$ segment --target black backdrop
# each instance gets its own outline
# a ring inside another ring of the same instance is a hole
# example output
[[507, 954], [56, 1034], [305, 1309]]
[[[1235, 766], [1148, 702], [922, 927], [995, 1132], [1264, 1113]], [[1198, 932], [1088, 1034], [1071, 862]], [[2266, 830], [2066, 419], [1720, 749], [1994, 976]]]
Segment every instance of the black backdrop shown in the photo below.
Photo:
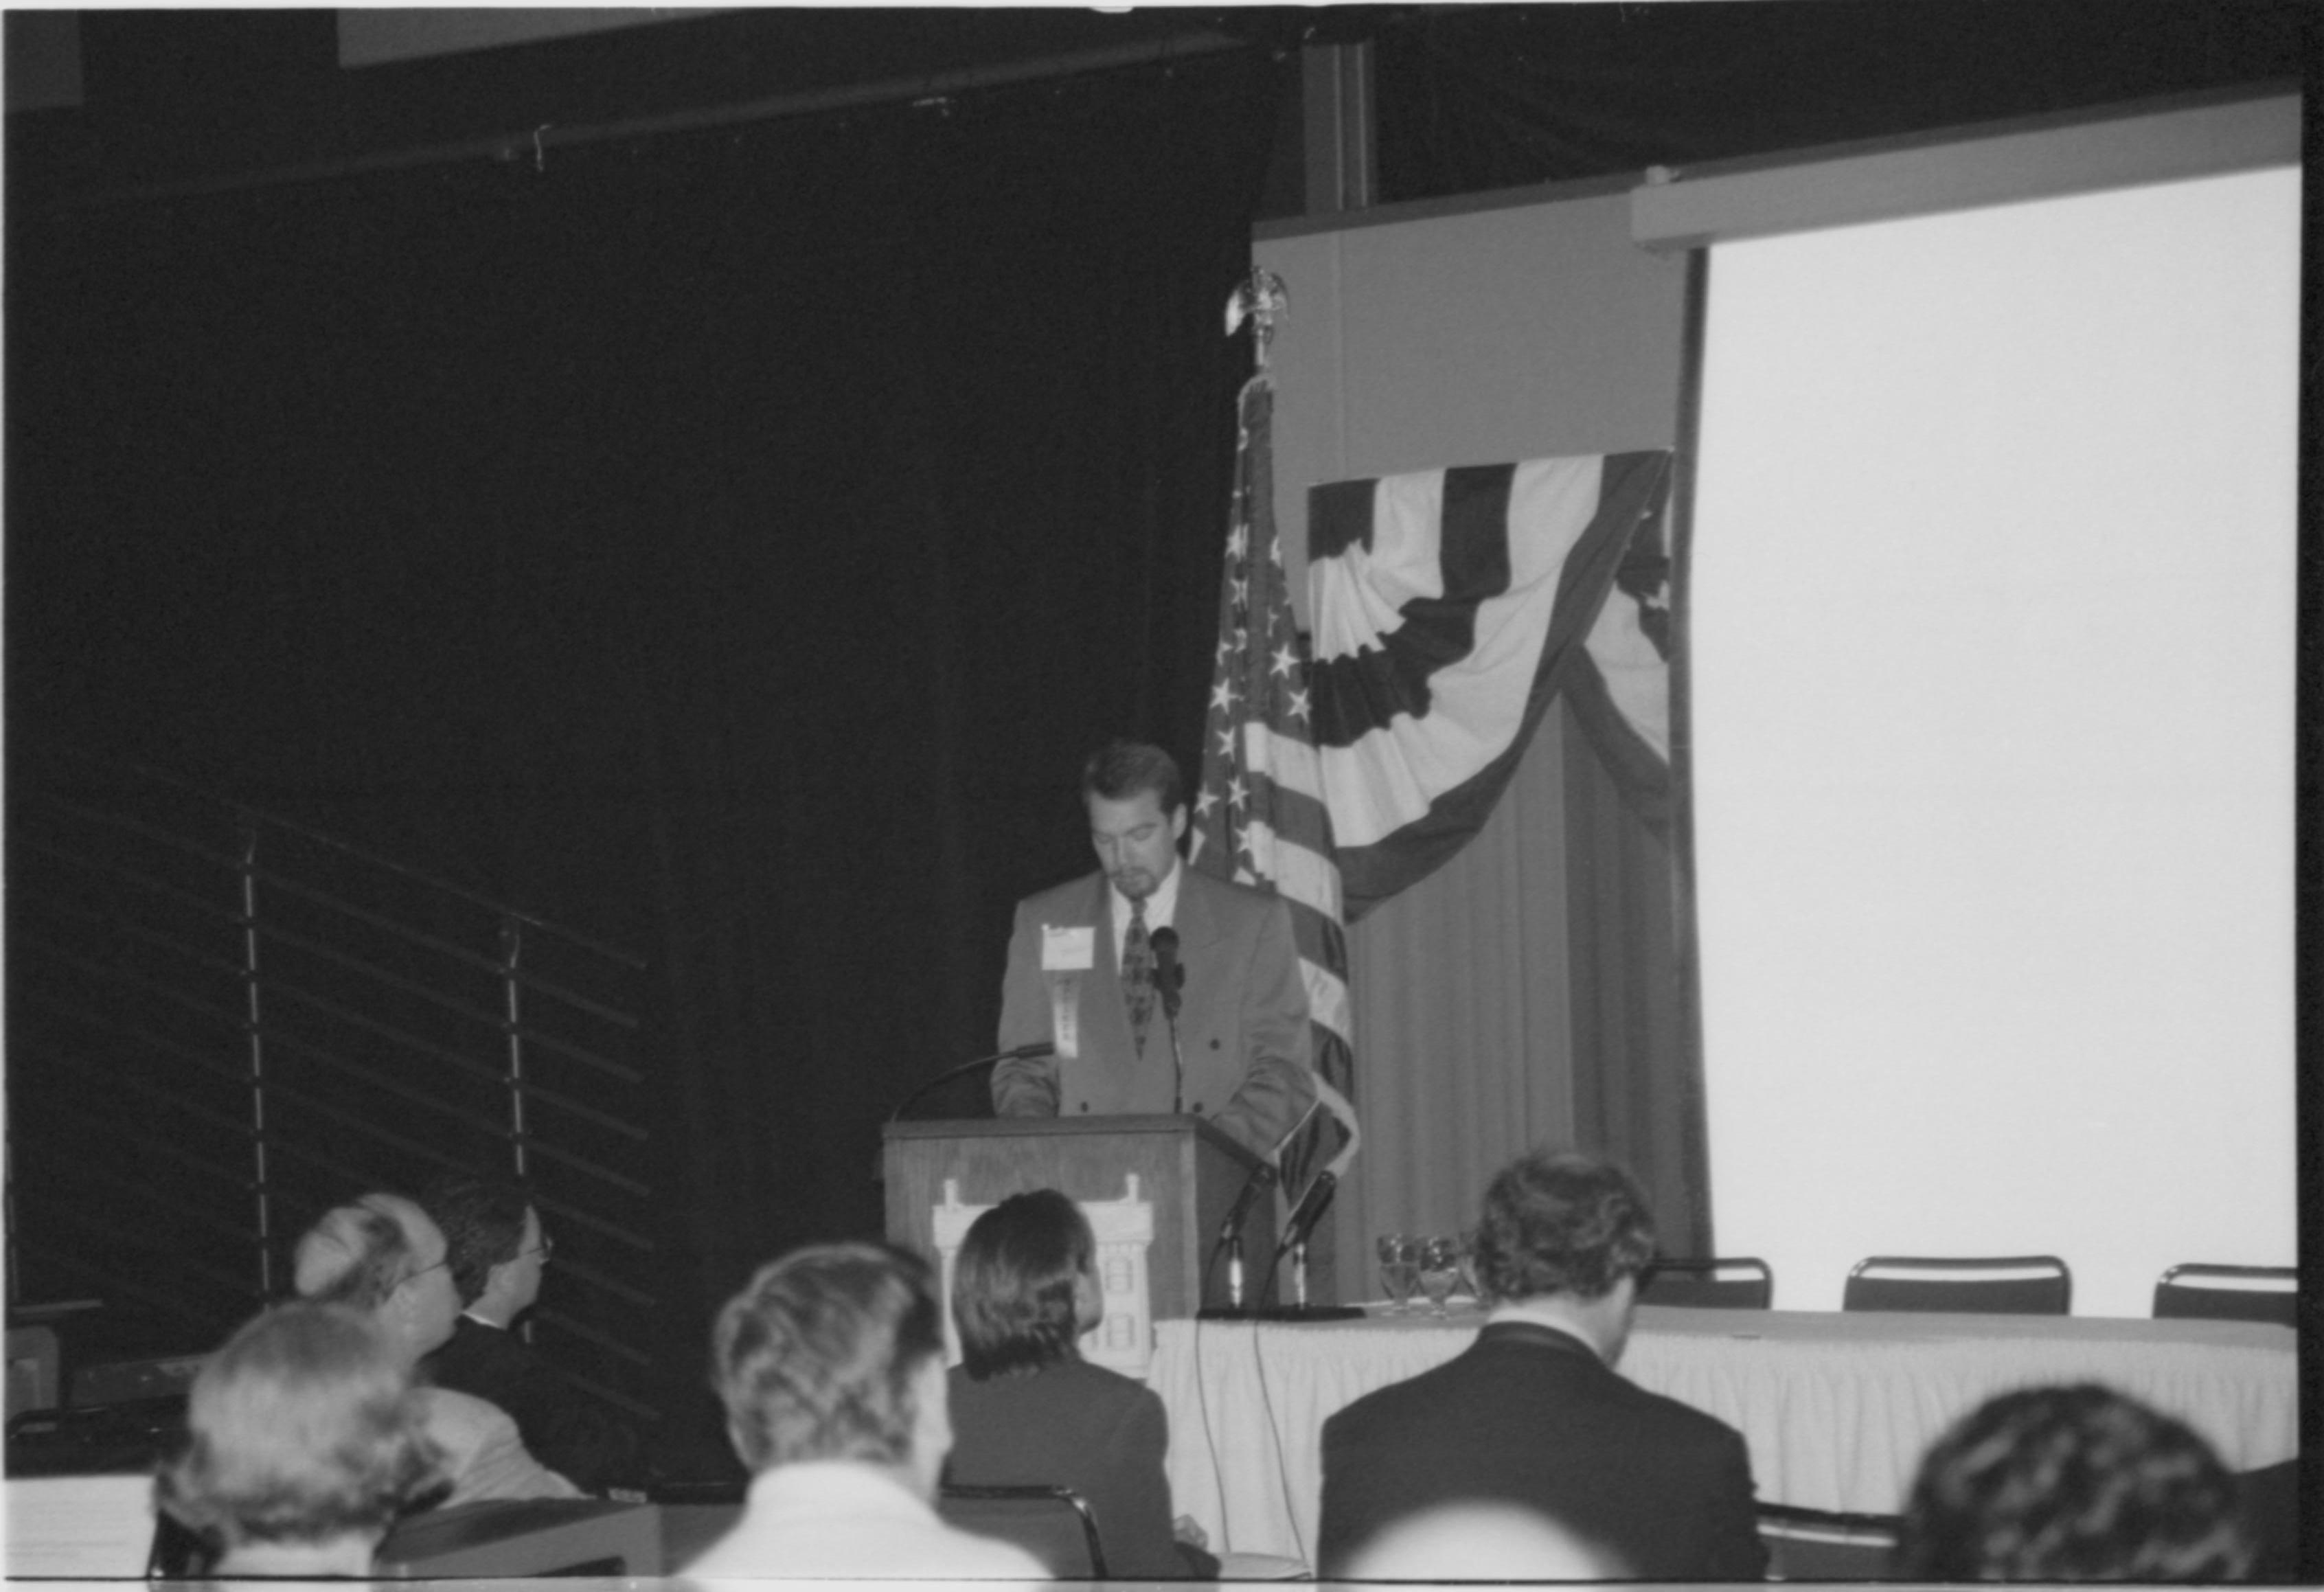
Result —
[[[1264, 50], [807, 122], [800, 119], [170, 201], [123, 185], [310, 161], [612, 109], [550, 88], [621, 67], [642, 109], [681, 100], [711, 49], [753, 85], [798, 54], [781, 13], [752, 13], [414, 68], [337, 70], [327, 13], [89, 14], [88, 112], [8, 118], [6, 724], [12, 787], [60, 741], [150, 759], [650, 953], [655, 969], [656, 1186], [669, 1226], [660, 1369], [699, 1415], [702, 1316], [756, 1261], [800, 1238], [877, 1226], [876, 1120], [904, 1090], [990, 1034], [1009, 900], [1087, 862], [1070, 782], [1080, 752], [1118, 730], [1195, 750], [1243, 344], [1219, 336], [1219, 307], [1242, 267], [1286, 73]], [[1204, 15], [1253, 40], [1377, 36], [1382, 196], [1397, 200], [1703, 160], [2297, 73], [2313, 54], [2312, 8], [2280, 4], [1989, 0], [1921, 7], [1364, 7]]]
[[1082, 753], [1115, 732], [1197, 752], [1244, 340], [1222, 336], [1223, 302], [1244, 269], [1282, 69], [1252, 51], [1126, 74], [828, 118], [222, 195], [11, 216], [8, 375], [9, 734], [19, 773], [63, 740], [175, 768], [652, 956], [657, 1166], [670, 1258], [660, 1357], [671, 1395], [699, 1397], [705, 1313], [760, 1261], [798, 1240], [878, 1229], [877, 1122], [916, 1081], [989, 1040], [1011, 898], [1090, 863], [1073, 784]]

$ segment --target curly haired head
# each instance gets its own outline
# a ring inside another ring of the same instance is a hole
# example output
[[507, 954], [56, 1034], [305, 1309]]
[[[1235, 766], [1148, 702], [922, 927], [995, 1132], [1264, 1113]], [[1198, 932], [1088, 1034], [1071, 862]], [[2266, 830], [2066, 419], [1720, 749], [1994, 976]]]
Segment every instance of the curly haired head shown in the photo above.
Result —
[[1925, 1455], [1904, 1512], [1897, 1555], [1897, 1573], [1908, 1579], [2218, 1581], [2241, 1578], [2248, 1572], [2255, 1551], [2243, 1531], [2235, 1481], [2201, 1438], [2181, 1423], [2099, 1385], [2085, 1384], [2023, 1390], [1994, 1398], [1951, 1428]]
[[372, 1321], [349, 1307], [301, 1302], [272, 1309], [240, 1329], [205, 1365], [189, 1391], [187, 1447], [156, 1478], [156, 1505], [215, 1543], [322, 1541], [350, 1533], [381, 1535], [404, 1502], [438, 1479], [441, 1456], [426, 1437], [404, 1368], [394, 1360]]
[[815, 1459], [849, 1459], [899, 1466], [911, 1459], [918, 1408], [913, 1382], [923, 1366], [942, 1355], [941, 1319], [924, 1260], [882, 1244], [844, 1243], [807, 1247], [762, 1267], [748, 1285], [724, 1307], [713, 1333], [713, 1385], [727, 1411], [729, 1433], [741, 1458], [754, 1473], [780, 1465]]
[[1628, 1174], [1612, 1164], [1584, 1155], [1534, 1150], [1500, 1171], [1487, 1191], [1475, 1250], [1480, 1286], [1493, 1301], [1507, 1302], [1563, 1293], [1596, 1301], [1649, 1265], [1656, 1247], [1654, 1222], [1642, 1193]]
[[1096, 1244], [1087, 1219], [1071, 1199], [1052, 1188], [1012, 1195], [980, 1215], [969, 1228], [954, 1260], [952, 1304], [967, 1373], [973, 1381], [1042, 1367], [1076, 1357], [1080, 1280], [1093, 1269]]

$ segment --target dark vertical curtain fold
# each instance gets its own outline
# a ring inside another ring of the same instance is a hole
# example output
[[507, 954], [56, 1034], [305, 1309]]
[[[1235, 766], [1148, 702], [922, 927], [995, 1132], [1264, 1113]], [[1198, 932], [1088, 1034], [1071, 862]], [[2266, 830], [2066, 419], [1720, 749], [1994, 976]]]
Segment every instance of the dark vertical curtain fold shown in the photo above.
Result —
[[1577, 1139], [1622, 1161], [1641, 1183], [1656, 1215], [1662, 1250], [1670, 1255], [1709, 1254], [1711, 1237], [1701, 1068], [1683, 1043], [1670, 843], [1630, 798], [1580, 716], [1569, 704], [1559, 711], [1554, 729], [1562, 737], [1566, 822], [1571, 1016], [1576, 1066], [1573, 1087]]
[[990, 1039], [1010, 900], [1090, 864], [1073, 780], [1085, 750], [1115, 732], [1155, 738], [1196, 762], [1243, 347], [1220, 336], [1220, 307], [1242, 273], [1274, 124], [1279, 67], [1255, 52], [830, 117], [550, 152], [543, 162], [445, 167], [163, 203], [10, 214], [8, 647], [12, 746], [65, 737], [184, 770], [652, 954], [659, 982], [649, 1057], [657, 1082], [653, 1182], [668, 1219], [662, 1344], [671, 1403], [699, 1403], [706, 1313], [759, 1262], [796, 1241], [879, 1230], [878, 1121], [917, 1081]]

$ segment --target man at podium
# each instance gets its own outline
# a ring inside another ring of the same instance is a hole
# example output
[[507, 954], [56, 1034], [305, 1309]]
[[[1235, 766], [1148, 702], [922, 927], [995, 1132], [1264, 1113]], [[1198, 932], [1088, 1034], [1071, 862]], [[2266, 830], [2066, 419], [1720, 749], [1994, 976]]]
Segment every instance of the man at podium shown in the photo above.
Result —
[[1017, 906], [1004, 981], [998, 1047], [1005, 1051], [1049, 1042], [1054, 1055], [1003, 1058], [991, 1075], [995, 1112], [1001, 1117], [1186, 1112], [1204, 1117], [1254, 1153], [1267, 1156], [1314, 1103], [1307, 1007], [1287, 905], [1282, 899], [1182, 867], [1177, 848], [1189, 823], [1181, 775], [1170, 755], [1156, 747], [1117, 740], [1089, 759], [1081, 782], [1100, 871], [1026, 897]]

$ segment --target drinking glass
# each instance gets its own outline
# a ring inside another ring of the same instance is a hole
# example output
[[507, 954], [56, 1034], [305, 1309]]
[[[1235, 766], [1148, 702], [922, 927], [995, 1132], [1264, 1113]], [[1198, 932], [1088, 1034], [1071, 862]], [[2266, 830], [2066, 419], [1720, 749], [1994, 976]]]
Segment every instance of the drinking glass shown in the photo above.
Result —
[[1423, 1241], [1418, 1275], [1419, 1284], [1430, 1301], [1430, 1315], [1442, 1319], [1447, 1315], [1446, 1302], [1460, 1276], [1461, 1255], [1459, 1239], [1450, 1237], [1434, 1237]]
[[1376, 1250], [1380, 1266], [1383, 1286], [1390, 1300], [1388, 1314], [1404, 1313], [1409, 1307], [1409, 1300], [1416, 1285], [1417, 1265], [1417, 1248], [1415, 1239], [1401, 1234], [1381, 1235], [1377, 1240]]

